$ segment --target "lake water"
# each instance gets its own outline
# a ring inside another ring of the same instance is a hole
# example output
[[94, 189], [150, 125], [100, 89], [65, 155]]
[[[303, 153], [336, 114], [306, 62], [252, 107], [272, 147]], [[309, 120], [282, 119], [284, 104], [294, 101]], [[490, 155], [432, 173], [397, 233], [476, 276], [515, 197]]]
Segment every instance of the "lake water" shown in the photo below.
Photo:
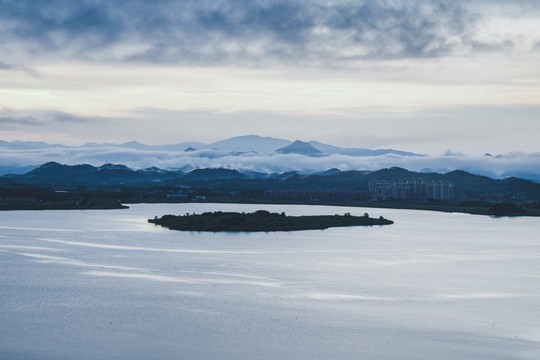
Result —
[[[402, 210], [307, 206], [207, 204], [141, 204], [126, 210], [0, 212], [0, 359], [414, 359], [540, 359], [540, 218], [492, 218], [483, 216]], [[338, 228], [311, 231], [256, 233], [207, 233], [170, 231], [145, 222], [156, 215], [222, 210], [248, 211], [263, 209], [290, 214], [325, 214], [382, 215], [396, 222], [389, 226]]]

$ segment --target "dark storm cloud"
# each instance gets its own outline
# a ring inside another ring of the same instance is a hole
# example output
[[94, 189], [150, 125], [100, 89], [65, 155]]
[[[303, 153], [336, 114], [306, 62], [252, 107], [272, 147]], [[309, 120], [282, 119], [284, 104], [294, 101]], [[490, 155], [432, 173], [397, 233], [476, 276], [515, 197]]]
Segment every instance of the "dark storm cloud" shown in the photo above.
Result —
[[35, 77], [38, 76], [38, 72], [34, 69], [23, 64], [16, 64], [6, 63], [0, 60], [0, 70], [13, 71], [18, 71], [23, 72]]
[[50, 51], [55, 51], [62, 47], [84, 39], [87, 45], [104, 45], [118, 40], [118, 36], [122, 30], [122, 24], [114, 20], [110, 11], [102, 4], [98, 2], [76, 2], [61, 0], [48, 0], [17, 1], [4, 0], [0, 2], [2, 10], [0, 16], [4, 24], [2, 31], [7, 38], [25, 42], [25, 46], [30, 53], [39, 52], [43, 50]]
[[71, 58], [95, 61], [134, 61], [156, 63], [224, 64], [234, 62], [285, 61], [334, 64], [357, 59], [405, 57], [437, 57], [451, 52], [455, 46], [468, 43], [476, 16], [458, 3], [450, 1], [336, 1], [332, 2], [292, 0], [285, 1], [241, 0], [207, 1], [174, 1], [170, 0], [144, 1], [95, 0], [82, 2], [67, 0], [0, 0], [0, 23], [0, 35], [4, 40], [3, 51], [7, 54], [12, 47], [25, 57], [36, 55], [53, 58]]
[[31, 116], [13, 116], [9, 114], [4, 114], [0, 113], [0, 125], [7, 128], [8, 127], [17, 126], [24, 125], [22, 126], [30, 125], [35, 126], [40, 124], [35, 117]]
[[49, 126], [56, 123], [64, 124], [69, 123], [77, 123], [90, 124], [102, 119], [99, 118], [80, 116], [64, 112], [51, 110], [35, 111], [25, 111], [5, 109], [0, 109], [0, 125], [8, 127], [27, 126]]
[[[451, 36], [467, 37], [470, 24], [475, 18], [462, 7], [451, 3], [423, 2], [410, 2], [403, 6], [380, 5], [373, 2], [351, 7], [344, 5], [332, 7], [328, 13], [326, 24], [332, 29], [347, 31], [352, 31], [353, 44], [368, 46], [368, 56], [386, 57], [396, 55], [402, 57], [414, 57], [437, 56], [447, 53], [454, 46], [447, 40]], [[393, 46], [398, 49], [393, 50], [389, 47]]]

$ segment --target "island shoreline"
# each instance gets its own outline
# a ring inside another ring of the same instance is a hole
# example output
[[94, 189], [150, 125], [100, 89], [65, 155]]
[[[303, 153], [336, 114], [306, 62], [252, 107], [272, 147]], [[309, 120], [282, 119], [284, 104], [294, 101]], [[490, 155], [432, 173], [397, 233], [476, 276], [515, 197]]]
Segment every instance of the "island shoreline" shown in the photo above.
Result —
[[264, 210], [258, 210], [252, 213], [227, 212], [217, 211], [198, 214], [172, 215], [164, 215], [160, 218], [148, 219], [148, 222], [174, 230], [183, 231], [212, 232], [265, 232], [288, 231], [317, 230], [322, 230], [334, 227], [367, 226], [377, 226], [390, 225], [394, 222], [383, 217], [372, 218], [366, 213], [362, 216], [352, 216], [349, 212], [342, 215], [313, 215], [291, 216], [284, 213], [274, 213]]

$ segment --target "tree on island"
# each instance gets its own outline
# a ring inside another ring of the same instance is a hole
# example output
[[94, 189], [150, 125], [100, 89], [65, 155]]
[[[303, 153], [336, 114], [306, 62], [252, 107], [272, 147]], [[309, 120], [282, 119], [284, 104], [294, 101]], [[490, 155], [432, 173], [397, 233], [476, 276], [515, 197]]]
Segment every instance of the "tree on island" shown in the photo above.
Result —
[[524, 208], [519, 206], [514, 203], [497, 203], [492, 205], [491, 205], [488, 211], [488, 215], [499, 216], [516, 216], [526, 214], [527, 212]]

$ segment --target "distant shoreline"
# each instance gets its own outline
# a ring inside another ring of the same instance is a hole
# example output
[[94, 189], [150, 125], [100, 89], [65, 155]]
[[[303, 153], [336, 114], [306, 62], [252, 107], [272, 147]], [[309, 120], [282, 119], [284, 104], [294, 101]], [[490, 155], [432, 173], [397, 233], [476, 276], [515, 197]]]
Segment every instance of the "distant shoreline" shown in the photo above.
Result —
[[[273, 205], [296, 205], [319, 206], [332, 206], [343, 207], [366, 208], [394, 209], [407, 210], [431, 211], [451, 213], [461, 213], [474, 215], [495, 216], [489, 213], [490, 206], [467, 206], [458, 204], [442, 203], [409, 203], [393, 201], [360, 202], [356, 201], [343, 201], [339, 202], [317, 201], [308, 202], [296, 201], [274, 200], [243, 199], [240, 201], [234, 201], [224, 198], [220, 199], [210, 199], [204, 202], [186, 201], [169, 201], [165, 202], [160, 199], [142, 201], [126, 202], [123, 204], [133, 204], [156, 203], [171, 204], [206, 203], [229, 204], [250, 204]], [[540, 217], [540, 209], [527, 209], [527, 213], [519, 213], [503, 215], [498, 216]]]
[[8, 201], [0, 199], [0, 211], [24, 211], [35, 210], [39, 211], [44, 210], [103, 210], [126, 209], [129, 207], [124, 205], [119, 201], [108, 199], [98, 199], [83, 203], [79, 203], [72, 201], [40, 201], [25, 199], [21, 199], [17, 201], [14, 201], [10, 199]]
[[292, 205], [337, 206], [344, 207], [367, 208], [394, 209], [408, 210], [431, 211], [453, 213], [461, 213], [474, 215], [495, 216], [526, 217], [540, 217], [540, 209], [528, 209], [524, 212], [509, 212], [497, 214], [490, 213], [490, 206], [467, 206], [458, 204], [430, 203], [409, 203], [393, 201], [361, 202], [356, 201], [328, 202], [321, 201], [311, 202], [292, 201], [274, 200], [244, 199], [237, 201], [225, 198], [218, 198], [205, 201], [163, 201], [163, 199], [146, 199], [143, 202], [138, 199], [127, 199], [123, 201], [112, 199], [95, 199], [88, 202], [79, 204], [72, 202], [39, 201], [24, 199], [12, 200], [0, 199], [0, 211], [35, 210], [103, 210], [124, 209], [129, 208], [129, 204], [198, 204], [202, 203], [231, 204]]

